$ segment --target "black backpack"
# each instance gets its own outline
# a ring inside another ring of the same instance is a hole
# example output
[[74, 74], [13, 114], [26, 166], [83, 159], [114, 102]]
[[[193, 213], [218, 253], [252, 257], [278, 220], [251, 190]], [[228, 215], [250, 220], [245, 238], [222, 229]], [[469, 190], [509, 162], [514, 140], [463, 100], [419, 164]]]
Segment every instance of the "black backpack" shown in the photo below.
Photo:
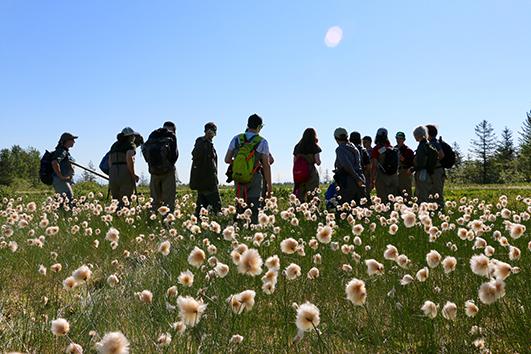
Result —
[[362, 167], [364, 167], [370, 164], [370, 157], [366, 149], [361, 146], [356, 146], [360, 154], [360, 160]]
[[399, 162], [399, 153], [397, 148], [386, 147], [384, 152], [380, 156], [380, 161], [379, 166], [382, 172], [387, 175], [394, 175], [398, 172]]
[[451, 146], [440, 138], [439, 141], [441, 148], [444, 153], [444, 159], [440, 160], [442, 167], [447, 168], [447, 169], [451, 168], [455, 165], [456, 161], [456, 155], [454, 151]]
[[172, 154], [171, 150], [172, 142], [172, 137], [150, 137], [142, 146], [142, 152], [145, 159], [148, 164], [149, 170], [150, 173], [156, 175], [163, 175], [173, 170], [174, 166], [171, 160]]
[[40, 161], [39, 176], [41, 182], [47, 185], [52, 185], [53, 181], [53, 170], [52, 166], [53, 154], [46, 150]]

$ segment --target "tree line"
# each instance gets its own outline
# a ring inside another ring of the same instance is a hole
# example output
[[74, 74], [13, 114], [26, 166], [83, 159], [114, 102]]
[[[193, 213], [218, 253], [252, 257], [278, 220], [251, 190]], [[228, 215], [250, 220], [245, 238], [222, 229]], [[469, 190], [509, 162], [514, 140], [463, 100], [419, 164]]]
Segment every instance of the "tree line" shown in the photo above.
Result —
[[[516, 137], [511, 130], [506, 127], [502, 130], [501, 135], [497, 136], [491, 124], [486, 119], [475, 125], [475, 137], [471, 142], [470, 148], [466, 156], [461, 150], [457, 143], [453, 143], [453, 148], [456, 153], [456, 166], [448, 171], [448, 177], [451, 182], [458, 184], [483, 184], [506, 183], [531, 182], [531, 111], [526, 114], [521, 130]], [[12, 148], [0, 149], [0, 186], [7, 186], [16, 189], [36, 188], [42, 186], [39, 179], [39, 170], [41, 153], [33, 147], [23, 148], [15, 144]], [[95, 177], [89, 173], [83, 172], [80, 177], [80, 182], [95, 182]], [[88, 166], [95, 169], [91, 162]], [[321, 177], [326, 179], [326, 175]]]

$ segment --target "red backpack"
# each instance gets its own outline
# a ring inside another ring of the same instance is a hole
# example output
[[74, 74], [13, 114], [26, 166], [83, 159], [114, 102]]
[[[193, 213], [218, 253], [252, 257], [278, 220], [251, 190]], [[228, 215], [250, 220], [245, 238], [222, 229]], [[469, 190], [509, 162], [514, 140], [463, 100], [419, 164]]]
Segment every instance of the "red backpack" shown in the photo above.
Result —
[[309, 180], [311, 172], [309, 163], [303, 155], [297, 155], [297, 156], [294, 162], [293, 171], [293, 176], [294, 182], [298, 184], [301, 183], [307, 182]]

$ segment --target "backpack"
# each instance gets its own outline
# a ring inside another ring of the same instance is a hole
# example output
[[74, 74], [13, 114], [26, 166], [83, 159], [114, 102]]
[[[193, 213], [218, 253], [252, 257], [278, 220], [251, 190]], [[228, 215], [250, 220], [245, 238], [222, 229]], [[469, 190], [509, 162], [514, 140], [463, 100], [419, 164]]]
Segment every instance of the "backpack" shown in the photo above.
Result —
[[53, 181], [53, 170], [52, 166], [53, 154], [46, 150], [40, 161], [39, 176], [41, 182], [47, 185], [52, 185]]
[[173, 170], [174, 164], [170, 161], [172, 154], [171, 150], [172, 138], [167, 136], [165, 137], [150, 137], [142, 146], [142, 153], [148, 165], [150, 173], [154, 175], [163, 175]]
[[367, 150], [361, 146], [357, 146], [357, 148], [360, 154], [360, 161], [363, 168], [370, 164], [371, 160]]
[[399, 162], [399, 153], [397, 148], [386, 147], [384, 152], [380, 154], [380, 161], [379, 165], [380, 169], [384, 174], [389, 175], [394, 175], [398, 172]]
[[110, 171], [109, 166], [109, 158], [110, 152], [107, 152], [102, 159], [99, 165], [100, 170], [107, 175], [109, 175]]
[[244, 133], [239, 136], [239, 147], [233, 162], [233, 169], [232, 176], [234, 181], [241, 184], [246, 184], [250, 183], [257, 169], [256, 158], [256, 150], [259, 144], [263, 139], [258, 135], [253, 136], [249, 141]]
[[451, 146], [440, 138], [439, 140], [439, 144], [440, 144], [445, 156], [442, 160], [440, 160], [442, 167], [447, 168], [447, 169], [451, 168], [455, 165], [456, 161], [456, 155], [454, 151]]
[[310, 179], [311, 171], [309, 162], [306, 159], [303, 155], [297, 155], [294, 162], [293, 171], [293, 176], [294, 182], [298, 184], [303, 183], [309, 180]]

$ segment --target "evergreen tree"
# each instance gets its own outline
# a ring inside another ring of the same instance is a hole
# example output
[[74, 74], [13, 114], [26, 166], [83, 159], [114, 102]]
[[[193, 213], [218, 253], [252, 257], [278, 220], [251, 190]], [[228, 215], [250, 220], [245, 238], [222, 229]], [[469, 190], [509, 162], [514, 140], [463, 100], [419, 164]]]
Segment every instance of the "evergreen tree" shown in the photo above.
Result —
[[454, 142], [452, 145], [452, 149], [453, 149], [456, 156], [456, 160], [455, 165], [456, 168], [460, 166], [462, 164], [463, 160], [463, 155], [461, 151], [460, 147], [457, 142]]
[[522, 131], [520, 133], [520, 141], [519, 154], [518, 161], [519, 169], [523, 175], [526, 181], [531, 181], [531, 111], [526, 114], [526, 119], [522, 127]]
[[496, 149], [496, 137], [491, 125], [488, 121], [484, 120], [475, 126], [475, 133], [478, 138], [471, 141], [471, 147], [470, 151], [476, 158], [480, 165], [481, 171], [481, 183], [489, 183], [493, 182], [492, 162]]
[[[96, 182], [96, 176], [93, 174], [85, 170], [83, 170], [83, 172], [81, 176], [81, 182]], [[88, 168], [91, 170], [95, 171], [95, 167], [92, 161], [89, 161]]]
[[505, 161], [513, 161], [516, 157], [516, 150], [514, 144], [512, 131], [506, 127], [502, 132], [500, 141], [498, 142], [498, 146], [496, 150], [496, 159], [500, 161], [500, 162]]

